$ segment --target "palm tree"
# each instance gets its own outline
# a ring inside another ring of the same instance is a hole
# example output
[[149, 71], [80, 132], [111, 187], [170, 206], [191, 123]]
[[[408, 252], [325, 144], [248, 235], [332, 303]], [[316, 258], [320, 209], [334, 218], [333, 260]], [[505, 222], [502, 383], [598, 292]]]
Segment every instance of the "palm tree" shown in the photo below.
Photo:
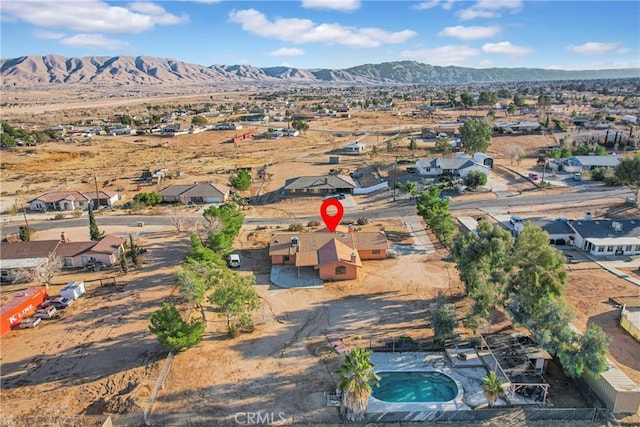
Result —
[[371, 351], [366, 350], [359, 348], [353, 348], [350, 353], [345, 354], [341, 365], [336, 372], [340, 377], [338, 388], [343, 394], [342, 403], [344, 408], [346, 409], [347, 419], [351, 421], [358, 421], [363, 419], [367, 404], [368, 399], [372, 391], [372, 385], [377, 386], [380, 378], [373, 370], [374, 366], [370, 360]]
[[490, 371], [488, 375], [483, 378], [482, 387], [484, 395], [488, 401], [490, 406], [492, 407], [496, 400], [501, 396], [505, 394], [504, 390], [502, 387], [503, 383], [496, 375], [494, 371]]

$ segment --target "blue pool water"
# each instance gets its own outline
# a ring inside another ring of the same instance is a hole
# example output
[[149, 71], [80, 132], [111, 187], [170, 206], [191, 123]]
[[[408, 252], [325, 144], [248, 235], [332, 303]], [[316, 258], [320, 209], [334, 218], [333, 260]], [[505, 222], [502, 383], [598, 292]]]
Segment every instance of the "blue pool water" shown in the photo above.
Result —
[[458, 388], [455, 382], [448, 376], [439, 372], [377, 372], [381, 379], [379, 383], [379, 387], [373, 386], [373, 391], [372, 396], [379, 400], [387, 402], [447, 402], [454, 399], [458, 394]]

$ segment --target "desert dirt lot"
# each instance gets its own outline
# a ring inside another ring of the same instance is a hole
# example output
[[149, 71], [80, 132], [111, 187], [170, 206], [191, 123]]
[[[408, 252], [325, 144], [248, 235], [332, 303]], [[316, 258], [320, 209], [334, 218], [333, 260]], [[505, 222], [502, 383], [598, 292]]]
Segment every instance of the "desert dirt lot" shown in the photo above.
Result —
[[[370, 341], [402, 336], [427, 337], [432, 333], [425, 325], [430, 304], [440, 290], [458, 302], [460, 317], [465, 303], [455, 267], [442, 248], [428, 255], [403, 255], [398, 258], [366, 262], [359, 280], [328, 283], [321, 289], [282, 289], [270, 284], [266, 242], [274, 228], [259, 230], [246, 226], [235, 244], [243, 259], [242, 274], [255, 274], [263, 305], [256, 315], [256, 331], [232, 340], [227, 338], [224, 318], [208, 303], [203, 308], [207, 329], [202, 343], [175, 356], [149, 419], [159, 425], [201, 420], [232, 423], [237, 412], [283, 412], [290, 422], [339, 422], [337, 410], [326, 407], [324, 394], [336, 390], [335, 370], [341, 359], [328, 345], [325, 333], [338, 333], [347, 345], [368, 345]], [[188, 251], [188, 233], [160, 227], [140, 234], [141, 244], [148, 249], [142, 268], [124, 276], [115, 271], [70, 273], [59, 276], [50, 293], [55, 294], [64, 283], [80, 278], [86, 281], [89, 290], [60, 321], [45, 322], [39, 329], [14, 331], [0, 341], [3, 418], [39, 413], [61, 416], [116, 414], [142, 414], [147, 408], [166, 356], [148, 329], [149, 315], [166, 299], [177, 301], [172, 275]], [[182, 171], [184, 176], [169, 183], [188, 183], [204, 179], [225, 183], [232, 168], [270, 164], [266, 181], [255, 180], [246, 195], [272, 197], [272, 204], [252, 206], [245, 213], [255, 218], [317, 214], [317, 201], [306, 199], [291, 203], [274, 197], [286, 178], [329, 172], [327, 152], [355, 139], [328, 133], [322, 129], [397, 128], [397, 119], [382, 115], [339, 122], [313, 122], [310, 130], [298, 139], [263, 140], [237, 145], [223, 142], [234, 136], [232, 132], [210, 132], [173, 138], [146, 137], [104, 138], [87, 145], [57, 143], [3, 155], [2, 192], [10, 199], [28, 197], [56, 189], [92, 189], [94, 174], [99, 176], [101, 189], [119, 189], [130, 199], [137, 189], [133, 180], [142, 169], [159, 167]], [[615, 324], [616, 309], [607, 303], [609, 297], [638, 295], [637, 287], [587, 261], [569, 266], [569, 278], [565, 296], [576, 312], [576, 324], [580, 329], [590, 321], [598, 322], [612, 338], [611, 357], [630, 377], [640, 383], [639, 345]], [[527, 154], [550, 142], [544, 136], [496, 137], [490, 151], [499, 165], [512, 166], [507, 149], [516, 143]], [[413, 158], [404, 141], [391, 153], [384, 150], [374, 158], [344, 157], [340, 166], [346, 173], [364, 164], [378, 163], [384, 173], [397, 156]], [[389, 218], [373, 222], [372, 227], [383, 227], [403, 243], [411, 242], [400, 218]], [[534, 188], [529, 181], [516, 174], [499, 177], [518, 191]], [[361, 205], [383, 207], [391, 203], [388, 195], [358, 198]], [[97, 279], [114, 277], [125, 288], [101, 287]], [[567, 206], [556, 206], [552, 215], [570, 217], [576, 213]], [[38, 239], [57, 238], [62, 230], [55, 229], [37, 234]], [[523, 169], [535, 166], [535, 153], [516, 166]], [[365, 136], [363, 141], [372, 145], [377, 137]], [[421, 123], [405, 121], [401, 125], [421, 127]], [[460, 197], [497, 197], [493, 193]], [[551, 398], [561, 405], [561, 392]], [[141, 191], [156, 191], [157, 187], [144, 187]], [[87, 233], [64, 228], [66, 233]], [[115, 227], [106, 232], [123, 232]], [[417, 157], [425, 152], [421, 145]]]

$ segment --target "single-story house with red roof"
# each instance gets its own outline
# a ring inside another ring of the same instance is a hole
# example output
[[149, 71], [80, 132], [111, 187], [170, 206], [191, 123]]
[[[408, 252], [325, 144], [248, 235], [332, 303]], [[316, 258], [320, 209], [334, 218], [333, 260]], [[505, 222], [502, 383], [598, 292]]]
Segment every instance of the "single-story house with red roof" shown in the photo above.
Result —
[[362, 260], [384, 259], [387, 255], [388, 244], [385, 232], [364, 232], [339, 230], [334, 233], [322, 230], [314, 233], [280, 233], [272, 235], [269, 251], [272, 265], [294, 265], [298, 267], [312, 267], [317, 270], [320, 278], [324, 280], [346, 280], [357, 279], [359, 270], [363, 267]]

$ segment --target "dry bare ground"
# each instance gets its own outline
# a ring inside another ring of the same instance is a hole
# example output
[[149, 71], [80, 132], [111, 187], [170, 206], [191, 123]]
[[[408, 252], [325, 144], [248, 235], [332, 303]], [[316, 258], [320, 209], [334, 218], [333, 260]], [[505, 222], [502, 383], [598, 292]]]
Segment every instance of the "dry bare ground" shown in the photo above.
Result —
[[[256, 331], [231, 340], [226, 337], [224, 318], [210, 305], [203, 306], [207, 327], [202, 344], [176, 355], [152, 413], [151, 421], [161, 424], [203, 420], [233, 423], [236, 412], [284, 413], [288, 422], [339, 422], [336, 410], [325, 406], [324, 394], [335, 390], [339, 357], [328, 347], [325, 332], [339, 333], [348, 345], [367, 345], [370, 340], [399, 336], [428, 337], [432, 332], [425, 326], [429, 305], [439, 290], [458, 300], [463, 290], [454, 266], [442, 249], [430, 255], [406, 255], [396, 259], [366, 262], [360, 280], [328, 283], [322, 289], [288, 290], [270, 285], [266, 243], [273, 228], [263, 230], [244, 229], [235, 246], [244, 258], [242, 273], [256, 275], [263, 305], [256, 315]], [[1, 340], [3, 417], [32, 414], [77, 415], [142, 413], [146, 408], [165, 356], [147, 327], [149, 316], [166, 299], [176, 300], [172, 275], [186, 255], [188, 235], [166, 227], [140, 235], [148, 251], [143, 268], [123, 276], [113, 272], [91, 273], [81, 272], [58, 277], [60, 285], [78, 277], [87, 281], [89, 291], [60, 322], [48, 322], [38, 329], [12, 332]], [[98, 138], [90, 145], [55, 143], [3, 155], [2, 191], [4, 198], [25, 200], [44, 191], [70, 189], [92, 190], [93, 176], [98, 175], [100, 188], [119, 189], [130, 198], [136, 193], [135, 177], [145, 168], [180, 170], [183, 176], [168, 183], [184, 183], [207, 180], [225, 183], [234, 167], [269, 165], [265, 182], [255, 181], [245, 195], [273, 197], [273, 204], [251, 207], [246, 213], [254, 217], [289, 217], [317, 212], [317, 200], [279, 201], [276, 195], [286, 178], [329, 172], [328, 151], [358, 138], [350, 133], [359, 129], [419, 128], [426, 123], [379, 114], [346, 120], [311, 122], [312, 128], [301, 138], [247, 141], [236, 145], [227, 142], [236, 132], [210, 132], [173, 138], [143, 137]], [[572, 264], [565, 296], [575, 309], [580, 329], [593, 320], [612, 336], [611, 356], [631, 378], [640, 381], [637, 344], [615, 325], [615, 309], [606, 303], [608, 297], [637, 294], [637, 288], [589, 263]], [[532, 156], [516, 167], [532, 167], [537, 147], [550, 144], [544, 136], [495, 138], [490, 150], [499, 165], [511, 165], [508, 148], [516, 144]], [[387, 153], [381, 137], [365, 136], [363, 142], [383, 144], [377, 157], [343, 157], [340, 166], [347, 173], [364, 164], [390, 165], [397, 156], [412, 159], [406, 138], [397, 144], [395, 151]], [[406, 239], [401, 221], [392, 218], [371, 225], [393, 231], [398, 239]], [[125, 285], [123, 293], [90, 280], [113, 275]], [[532, 188], [531, 183], [517, 175], [501, 177], [516, 189]], [[364, 195], [357, 201], [364, 206], [385, 206], [386, 198], [371, 203]], [[38, 238], [56, 238], [61, 230], [49, 230]], [[570, 215], [564, 206], [553, 211], [554, 216]], [[249, 126], [241, 131], [260, 133], [266, 129]], [[344, 136], [327, 133], [335, 129], [343, 130]], [[141, 191], [156, 191], [157, 187], [143, 187]], [[463, 197], [496, 197], [490, 194]]]

